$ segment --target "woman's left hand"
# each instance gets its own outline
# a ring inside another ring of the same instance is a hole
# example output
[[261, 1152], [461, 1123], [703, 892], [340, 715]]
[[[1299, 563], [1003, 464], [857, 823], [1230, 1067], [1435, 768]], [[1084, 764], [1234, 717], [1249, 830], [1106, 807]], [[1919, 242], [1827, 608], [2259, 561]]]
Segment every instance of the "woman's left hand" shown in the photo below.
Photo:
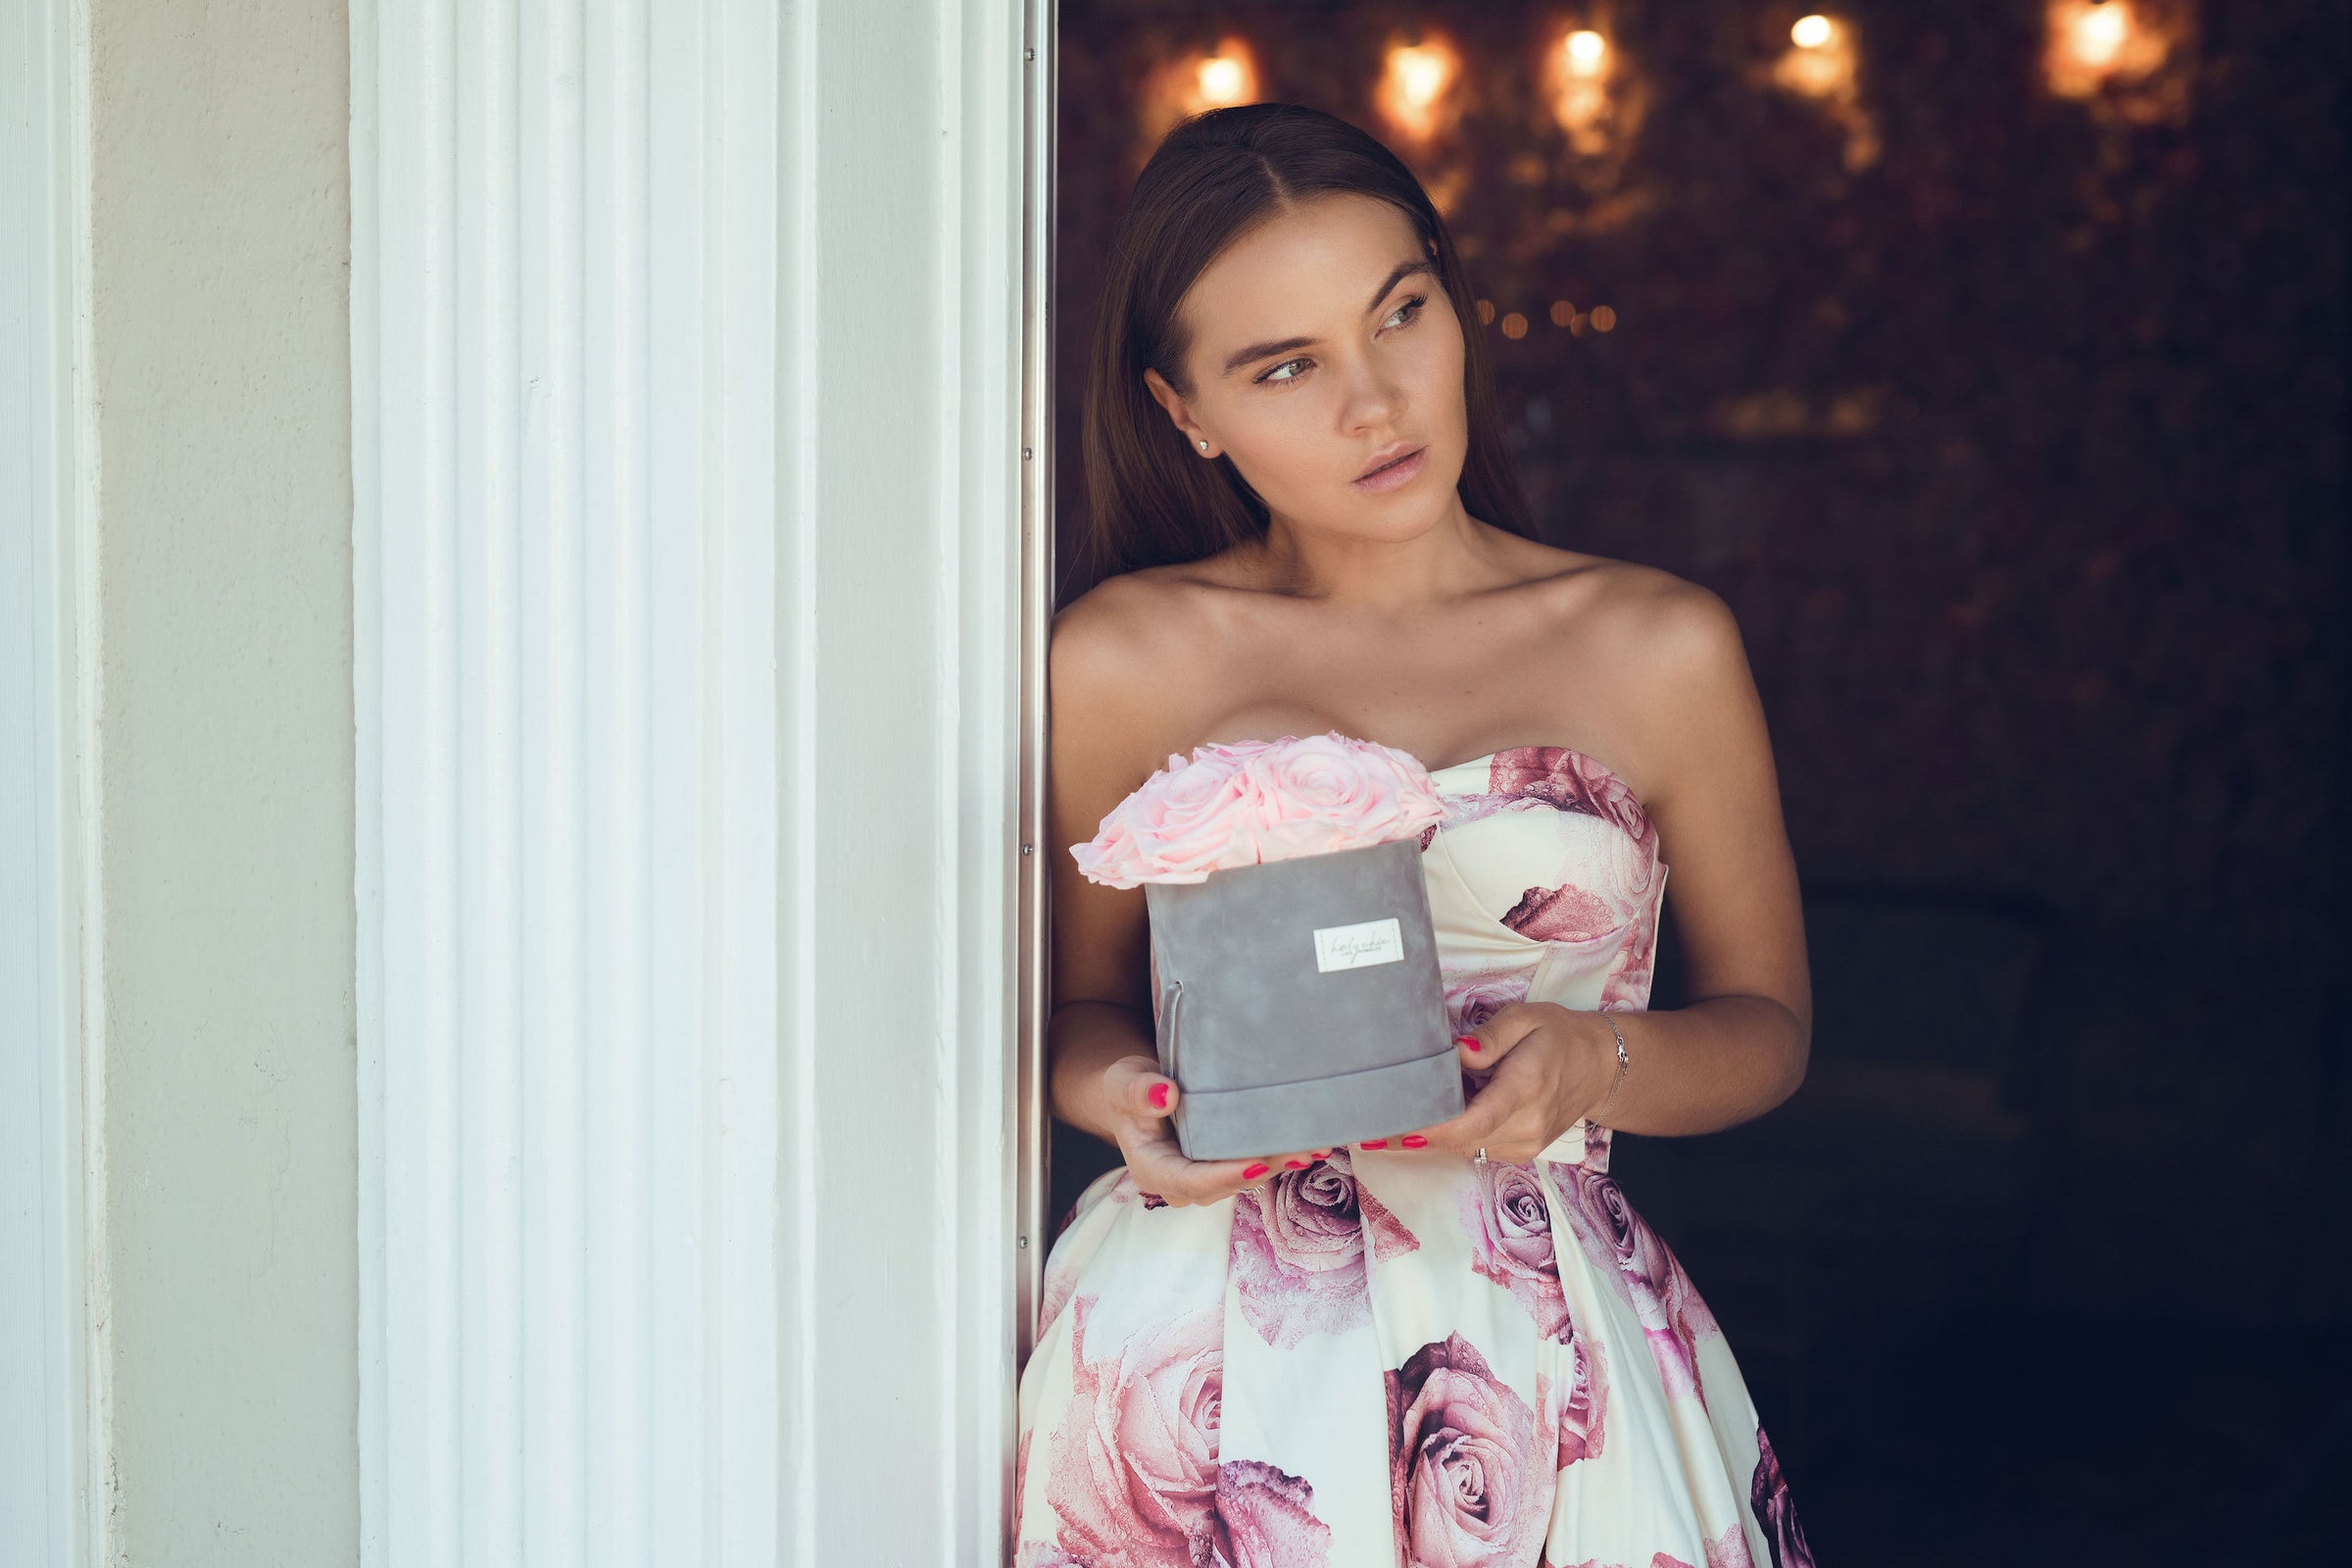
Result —
[[1482, 1147], [1491, 1161], [1527, 1164], [1606, 1099], [1618, 1071], [1613, 1033], [1598, 1013], [1572, 1009], [1548, 1003], [1523, 1003], [1503, 1006], [1470, 1034], [1456, 1038], [1457, 1057], [1482, 1085], [1459, 1117], [1400, 1138], [1369, 1143], [1358, 1147], [1452, 1155], [1474, 1155]]

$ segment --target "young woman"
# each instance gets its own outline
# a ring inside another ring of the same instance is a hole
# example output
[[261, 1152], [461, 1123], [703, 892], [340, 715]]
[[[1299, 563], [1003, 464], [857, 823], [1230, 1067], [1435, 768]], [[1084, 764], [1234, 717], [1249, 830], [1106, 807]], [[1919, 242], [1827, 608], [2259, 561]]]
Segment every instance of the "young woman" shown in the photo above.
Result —
[[[1441, 1568], [1811, 1564], [1784, 1481], [1723, 1336], [1677, 1262], [1606, 1174], [1611, 1132], [1700, 1134], [1761, 1115], [1802, 1078], [1812, 1010], [1796, 886], [1765, 723], [1735, 621], [1716, 595], [1662, 571], [1536, 543], [1502, 444], [1462, 270], [1444, 223], [1405, 166], [1363, 131], [1298, 106], [1260, 105], [1205, 114], [1172, 131], [1144, 172], [1113, 242], [1087, 412], [1087, 465], [1103, 581], [1058, 616], [1052, 648], [1052, 815], [1056, 868], [1050, 1094], [1057, 1116], [1118, 1145], [1127, 1162], [1088, 1189], [1048, 1261], [1038, 1347], [1022, 1377], [1017, 1562], [1023, 1568]], [[1423, 858], [1470, 1103], [1457, 1119], [1395, 1141], [1205, 1163], [1184, 1159], [1168, 1127], [1177, 1088], [1156, 1070], [1148, 995], [1145, 898], [1083, 881], [1066, 852], [1169, 757], [1200, 744], [1336, 730], [1408, 751], [1429, 765], [1448, 809]], [[1647, 1012], [1652, 954], [1669, 863], [1694, 1003]]]

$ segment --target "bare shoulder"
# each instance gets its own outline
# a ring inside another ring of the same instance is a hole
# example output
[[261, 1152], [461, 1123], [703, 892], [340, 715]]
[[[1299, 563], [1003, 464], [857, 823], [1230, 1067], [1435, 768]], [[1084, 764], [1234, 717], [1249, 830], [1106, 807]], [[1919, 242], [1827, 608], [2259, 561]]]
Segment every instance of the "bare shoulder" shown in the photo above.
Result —
[[1547, 632], [1545, 642], [1583, 668], [1608, 672], [1607, 687], [1638, 706], [1670, 694], [1684, 682], [1743, 662], [1739, 625], [1728, 604], [1712, 590], [1654, 565], [1540, 546], [1527, 564], [1544, 568], [1527, 583]]
[[1744, 667], [1743, 644], [1737, 618], [1727, 602], [1715, 591], [1658, 567], [1613, 560], [1596, 568], [1588, 609], [1592, 633], [1625, 654], [1624, 663], [1641, 697], [1665, 698], [1694, 681], [1704, 683]]
[[[1049, 677], [1055, 727], [1070, 726], [1086, 731], [1091, 749], [1152, 757], [1167, 750], [1167, 735], [1185, 732], [1188, 694], [1201, 689], [1200, 677], [1224, 644], [1222, 618], [1216, 589], [1182, 568], [1153, 568], [1111, 576], [1063, 608], [1054, 617], [1049, 643]], [[1188, 678], [1170, 680], [1178, 670]]]

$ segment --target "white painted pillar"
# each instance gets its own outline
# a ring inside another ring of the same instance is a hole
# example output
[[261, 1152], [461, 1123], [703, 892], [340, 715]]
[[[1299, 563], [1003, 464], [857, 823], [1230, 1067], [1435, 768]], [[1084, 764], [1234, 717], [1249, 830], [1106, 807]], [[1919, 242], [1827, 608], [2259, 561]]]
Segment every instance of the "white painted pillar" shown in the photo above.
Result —
[[60, 1568], [84, 1561], [88, 1550], [90, 1393], [85, 1326], [83, 926], [98, 913], [83, 888], [81, 676], [88, 666], [75, 643], [94, 514], [94, 417], [87, 392], [87, 39], [62, 0], [34, 0], [0, 9], [0, 1564]]
[[360, 912], [363, 1560], [369, 1565], [991, 1562], [1004, 1539], [1014, 1347], [1013, 973], [1018, 813], [1023, 6], [1000, 0], [354, 0], [353, 324]]

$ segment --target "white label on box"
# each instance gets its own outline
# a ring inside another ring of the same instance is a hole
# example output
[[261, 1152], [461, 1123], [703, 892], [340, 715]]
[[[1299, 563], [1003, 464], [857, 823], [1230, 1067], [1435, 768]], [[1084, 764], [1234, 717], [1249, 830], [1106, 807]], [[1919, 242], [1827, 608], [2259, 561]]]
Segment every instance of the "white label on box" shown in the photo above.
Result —
[[1329, 972], [1401, 962], [1404, 956], [1399, 922], [1395, 916], [1383, 919], [1314, 930], [1318, 972]]

